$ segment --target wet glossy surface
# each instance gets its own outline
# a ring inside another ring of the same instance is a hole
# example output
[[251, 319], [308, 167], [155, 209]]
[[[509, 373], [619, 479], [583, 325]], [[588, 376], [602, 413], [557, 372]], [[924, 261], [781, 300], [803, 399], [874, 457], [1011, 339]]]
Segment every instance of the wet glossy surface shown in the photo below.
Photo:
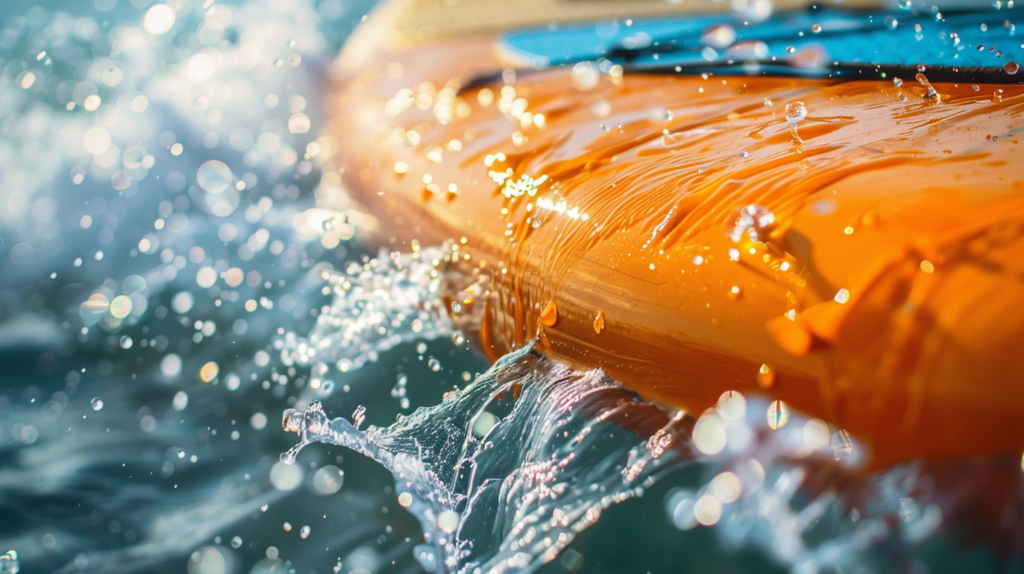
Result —
[[[355, 195], [392, 224], [381, 240], [392, 244], [466, 237], [467, 267], [490, 279], [484, 322], [481, 340], [493, 356], [537, 338], [548, 354], [574, 364], [601, 368], [647, 397], [699, 413], [726, 389], [760, 391], [850, 431], [873, 446], [876, 466], [902, 459], [1020, 452], [1024, 443], [1018, 423], [1024, 391], [1024, 362], [1017, 351], [1024, 325], [1024, 241], [1024, 174], [1013, 167], [1022, 153], [1019, 131], [1024, 124], [1024, 86], [935, 84], [932, 97], [926, 75], [897, 82], [814, 82], [777, 78], [601, 74], [592, 88], [566, 68], [459, 93], [459, 82], [503, 67], [488, 37], [374, 55], [374, 65], [356, 66], [343, 55], [332, 109], [344, 175]], [[760, 205], [776, 216], [757, 242], [729, 239], [741, 207]], [[762, 364], [776, 370], [770, 390], [757, 386]], [[802, 101], [807, 115], [787, 117], [786, 106]], [[554, 301], [558, 321], [548, 326], [543, 312]]]

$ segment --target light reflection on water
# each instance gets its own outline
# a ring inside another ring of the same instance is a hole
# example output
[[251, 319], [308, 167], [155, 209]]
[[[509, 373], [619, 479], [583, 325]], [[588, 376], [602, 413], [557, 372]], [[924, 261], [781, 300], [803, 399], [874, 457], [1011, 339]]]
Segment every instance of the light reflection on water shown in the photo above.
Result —
[[[779, 456], [807, 453], [764, 430], [766, 406], [751, 398], [740, 425], [733, 402], [721, 409], [723, 432], [740, 433], [724, 456], [695, 459], [683, 424], [665, 445], [647, 440], [673, 416], [637, 401], [598, 373], [568, 373], [532, 355], [508, 358], [501, 368], [442, 403], [441, 394], [461, 387], [488, 366], [461, 341], [437, 316], [405, 316], [379, 341], [348, 356], [332, 336], [349, 291], [325, 289], [324, 271], [368, 264], [353, 234], [373, 221], [346, 206], [315, 206], [316, 189], [341, 185], [317, 165], [325, 67], [371, 3], [352, 0], [167, 1], [174, 19], [150, 0], [36, 3], [24, 0], [0, 6], [0, 255], [0, 551], [17, 550], [23, 571], [91, 572], [182, 571], [208, 574], [281, 571], [402, 572], [484, 565], [539, 565], [547, 550], [523, 531], [545, 503], [528, 497], [560, 483], [550, 506], [589, 526], [588, 510], [600, 508], [605, 517], [583, 533], [560, 524], [550, 532], [559, 548], [558, 531], [579, 537], [545, 572], [764, 571], [820, 565], [874, 568], [960, 565], [929, 537], [942, 513], [924, 494], [913, 465], [856, 485], [872, 504], [854, 526], [840, 498], [820, 485], [838, 473], [834, 465], [783, 461]], [[294, 437], [276, 430], [281, 411], [305, 407], [319, 397], [328, 412], [351, 412], [363, 404], [375, 456], [395, 474], [348, 450], [312, 443], [290, 467], [277, 462]], [[577, 456], [551, 424], [593, 429], [614, 410], [602, 402], [553, 415], [542, 404], [574, 377], [660, 423], [633, 434], [609, 424], [617, 439], [596, 443], [543, 481], [551, 453]], [[512, 375], [531, 378], [524, 395], [539, 401], [480, 414], [484, 405], [512, 383]], [[305, 333], [329, 342], [333, 394], [312, 357], [297, 346]], [[658, 484], [646, 480], [654, 468], [635, 466], [655, 449], [671, 447]], [[459, 460], [490, 472], [483, 492], [455, 469]], [[994, 463], [961, 469], [959, 475], [1001, 476], [1005, 469]], [[502, 482], [530, 470], [532, 483], [506, 482], [519, 493], [498, 502]], [[648, 495], [616, 508], [607, 504], [642, 491]], [[494, 451], [476, 453], [488, 431]], [[789, 430], [811, 423], [794, 413]], [[410, 455], [416, 441], [434, 454]], [[417, 304], [431, 301], [428, 287]]]

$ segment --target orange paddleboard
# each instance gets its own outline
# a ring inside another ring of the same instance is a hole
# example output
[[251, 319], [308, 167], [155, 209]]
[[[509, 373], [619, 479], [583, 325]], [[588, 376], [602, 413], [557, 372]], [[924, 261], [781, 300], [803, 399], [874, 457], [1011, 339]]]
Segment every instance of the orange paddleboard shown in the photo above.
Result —
[[[700, 414], [726, 390], [760, 393], [847, 430], [870, 449], [874, 468], [910, 458], [943, 458], [1020, 453], [1024, 445], [1024, 87], [994, 73], [972, 76], [947, 68], [902, 77], [827, 76], [748, 75], [731, 67], [687, 74], [606, 61], [523, 71], [523, 51], [510, 49], [508, 29], [535, 23], [526, 13], [511, 24], [448, 21], [440, 4], [424, 17], [430, 28], [413, 27], [408, 11], [427, 1], [387, 4], [358, 32], [336, 66], [327, 139], [336, 150], [336, 169], [350, 193], [382, 221], [377, 240], [397, 250], [455, 239], [462, 260], [449, 297], [455, 317], [492, 358], [536, 340], [542, 353], [580, 367], [600, 368], [645, 398]], [[629, 3], [580, 2], [606, 10], [594, 18], [625, 18]], [[797, 54], [814, 57], [813, 46]]]

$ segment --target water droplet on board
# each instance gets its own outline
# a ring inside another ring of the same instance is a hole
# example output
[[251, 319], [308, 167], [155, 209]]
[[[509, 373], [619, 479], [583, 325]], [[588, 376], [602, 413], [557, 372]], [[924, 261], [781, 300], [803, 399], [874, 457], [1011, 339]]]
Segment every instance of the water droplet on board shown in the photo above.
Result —
[[808, 112], [804, 103], [800, 101], [799, 101], [788, 104], [785, 109], [785, 116], [786, 120], [791, 126], [796, 127], [799, 122], [803, 121], [806, 117]]
[[759, 386], [766, 389], [769, 389], [773, 387], [775, 383], [776, 373], [774, 367], [767, 364], [762, 364], [760, 367], [756, 376], [756, 380]]
[[556, 303], [552, 299], [547, 305], [543, 311], [540, 318], [541, 323], [545, 326], [550, 327], [554, 326], [557, 322], [558, 318]]
[[[759, 205], [751, 204], [742, 208], [739, 215], [728, 233], [729, 237], [734, 243], [741, 244], [747, 241], [754, 242], [762, 241], [761, 235], [771, 229], [775, 223], [775, 215], [767, 209]], [[738, 261], [738, 252], [736, 258]]]
[[834, 297], [834, 300], [838, 303], [842, 304], [846, 304], [850, 299], [850, 291], [844, 288], [838, 291]]
[[916, 81], [924, 87], [926, 88], [925, 98], [934, 98], [939, 99], [938, 93], [927, 78], [924, 73], [918, 72], [915, 77]]

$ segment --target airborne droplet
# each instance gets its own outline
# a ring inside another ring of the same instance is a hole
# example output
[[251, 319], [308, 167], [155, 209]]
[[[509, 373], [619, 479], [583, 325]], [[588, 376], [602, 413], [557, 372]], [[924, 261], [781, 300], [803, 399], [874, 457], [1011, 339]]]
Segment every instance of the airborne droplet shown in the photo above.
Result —
[[785, 426], [788, 421], [789, 415], [788, 407], [780, 400], [776, 400], [771, 403], [767, 412], [767, 418], [769, 427], [776, 430]]
[[216, 160], [210, 160], [201, 165], [197, 172], [196, 177], [199, 186], [207, 192], [213, 194], [217, 194], [223, 192], [231, 185], [233, 177], [232, 171], [227, 165], [220, 161]]

